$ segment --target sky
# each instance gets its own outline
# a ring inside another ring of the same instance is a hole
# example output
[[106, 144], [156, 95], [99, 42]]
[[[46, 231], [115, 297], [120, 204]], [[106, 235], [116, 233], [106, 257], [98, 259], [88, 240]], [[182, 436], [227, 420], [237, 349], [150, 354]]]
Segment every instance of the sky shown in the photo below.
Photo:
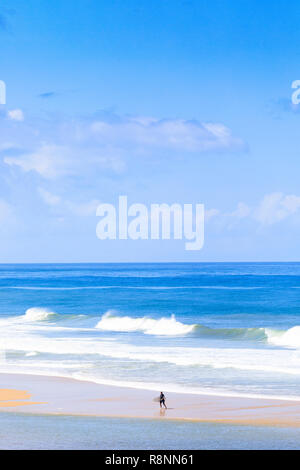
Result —
[[[2, 0], [0, 8], [0, 79], [6, 83], [6, 103], [0, 106], [0, 263], [47, 262], [101, 262], [300, 261], [299, 244], [300, 225], [299, 150], [300, 105], [292, 104], [292, 82], [300, 78], [300, 3], [294, 0], [270, 2], [266, 0], [200, 0], [56, 0], [40, 2], [32, 0]], [[99, 240], [96, 235], [97, 222], [96, 209], [99, 203], [118, 204], [119, 195], [127, 195], [129, 204], [205, 204], [205, 242], [202, 251], [185, 251], [185, 240]]]

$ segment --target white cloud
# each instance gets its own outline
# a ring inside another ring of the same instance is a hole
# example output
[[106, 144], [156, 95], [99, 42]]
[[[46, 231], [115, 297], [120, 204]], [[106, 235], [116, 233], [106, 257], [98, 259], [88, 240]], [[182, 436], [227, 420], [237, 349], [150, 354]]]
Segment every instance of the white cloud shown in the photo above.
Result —
[[61, 197], [50, 192], [39, 186], [38, 191], [41, 198], [45, 204], [53, 208], [58, 208], [60, 212], [64, 214], [70, 213], [76, 216], [88, 216], [96, 214], [96, 209], [100, 202], [96, 199], [89, 201], [81, 203], [74, 202], [66, 200]]
[[40, 187], [39, 189], [38, 187], [38, 191], [41, 197], [46, 204], [50, 206], [54, 206], [58, 205], [61, 201], [61, 199], [59, 196], [55, 195], [44, 189]]
[[213, 150], [235, 149], [243, 146], [242, 140], [234, 137], [231, 132], [226, 126], [216, 123], [203, 123], [196, 121], [190, 121], [179, 119], [159, 119], [147, 117], [128, 117], [117, 120], [117, 122], [106, 122], [102, 120], [95, 121], [91, 125], [91, 132], [100, 141], [123, 147], [130, 144], [137, 148], [150, 149], [154, 147], [159, 148], [177, 151], [198, 152]]
[[242, 202], [239, 202], [237, 208], [232, 212], [228, 214], [230, 216], [234, 218], [241, 219], [247, 217], [251, 214], [251, 210], [249, 206]]
[[[204, 123], [179, 119], [160, 119], [142, 116], [135, 117], [121, 116], [107, 114], [99, 118], [91, 118], [65, 121], [40, 121], [32, 126], [28, 120], [18, 131], [17, 140], [13, 147], [18, 150], [15, 155], [11, 153], [4, 154], [4, 161], [7, 165], [19, 167], [24, 172], [34, 171], [44, 178], [52, 179], [64, 176], [75, 176], [90, 175], [99, 169], [111, 171], [118, 173], [122, 172], [126, 166], [126, 162], [135, 157], [140, 157], [146, 155], [150, 157], [159, 158], [164, 155], [171, 159], [175, 154], [197, 154], [208, 151], [237, 150], [243, 147], [242, 140], [234, 137], [229, 129], [221, 124]], [[10, 118], [16, 120], [22, 117], [20, 110], [10, 111]], [[6, 134], [10, 140], [9, 130], [16, 140], [14, 129], [7, 128]]]
[[213, 209], [206, 211], [206, 220], [208, 221], [213, 218], [217, 220], [224, 226], [231, 228], [235, 227], [240, 222], [243, 220], [258, 222], [261, 226], [269, 226], [280, 222], [297, 214], [300, 214], [300, 197], [295, 195], [285, 195], [280, 192], [275, 192], [264, 196], [257, 206], [250, 206], [242, 202], [239, 202], [236, 209], [230, 212], [222, 212], [216, 209]]
[[20, 156], [12, 157], [4, 157], [3, 162], [10, 166], [16, 166], [20, 168], [25, 172], [33, 171], [37, 173], [45, 179], [54, 179], [59, 177], [68, 176], [82, 175], [88, 172], [92, 172], [99, 168], [104, 169], [109, 169], [117, 173], [121, 172], [124, 167], [123, 162], [115, 155], [109, 155], [109, 149], [101, 150], [85, 148], [78, 148], [73, 144], [69, 145], [61, 145], [43, 144], [31, 153], [25, 153]]
[[87, 216], [94, 215], [96, 214], [96, 210], [101, 201], [98, 200], [94, 200], [84, 203], [80, 203], [66, 202], [66, 206], [74, 215], [81, 216]]
[[24, 172], [34, 171], [46, 178], [52, 179], [66, 172], [66, 162], [69, 156], [69, 150], [67, 147], [43, 144], [41, 147], [32, 153], [24, 154], [17, 157], [4, 157], [4, 163], [11, 166], [19, 166]]
[[19, 121], [24, 121], [24, 114], [22, 110], [20, 109], [14, 109], [16, 110], [11, 110], [7, 112], [7, 116], [10, 120]]
[[210, 210], [205, 210], [205, 220], [207, 221], [213, 218], [214, 217], [218, 216], [220, 213], [221, 212], [217, 209], [208, 209]]
[[300, 197], [293, 195], [285, 195], [279, 192], [280, 193], [273, 193], [266, 195], [254, 213], [254, 218], [264, 225], [271, 225], [280, 221], [281, 221], [294, 214], [300, 209]]

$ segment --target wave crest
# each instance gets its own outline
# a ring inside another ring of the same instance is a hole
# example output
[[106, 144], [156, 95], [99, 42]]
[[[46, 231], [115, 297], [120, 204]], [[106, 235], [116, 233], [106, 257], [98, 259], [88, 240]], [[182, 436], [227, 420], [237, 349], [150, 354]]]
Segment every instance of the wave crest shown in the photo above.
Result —
[[268, 342], [273, 345], [286, 347], [291, 348], [296, 348], [296, 349], [300, 348], [300, 326], [297, 325], [285, 331], [266, 329], [266, 333], [268, 338]]
[[23, 317], [24, 320], [32, 322], [37, 321], [42, 321], [47, 320], [56, 315], [56, 313], [44, 308], [33, 307], [28, 309]]
[[235, 341], [233, 340], [263, 342], [268, 343], [272, 345], [291, 348], [300, 348], [300, 326], [296, 326], [287, 330], [277, 330], [264, 327], [248, 328], [212, 328], [198, 324], [185, 324], [176, 320], [175, 316], [165, 317], [155, 319], [148, 317], [141, 317], [119, 316], [117, 312], [110, 310], [104, 314], [95, 327], [97, 329], [105, 331], [122, 332], [141, 332], [148, 335], [167, 336], [177, 336], [192, 335], [196, 337], [209, 339]]
[[126, 317], [115, 316], [113, 311], [108, 311], [103, 315], [101, 319], [97, 324], [95, 328], [106, 331], [127, 332], [141, 331], [142, 332], [149, 335], [162, 335], [171, 336], [184, 335], [191, 332], [196, 325], [187, 325], [177, 321], [174, 315], [168, 318], [164, 317], [157, 319], [153, 319], [148, 317], [136, 318], [125, 316]]
[[[94, 328], [104, 331], [121, 332], [141, 332], [148, 335], [165, 336], [180, 336], [191, 335], [198, 338], [217, 340], [262, 342], [283, 348], [300, 349], [300, 324], [285, 330], [279, 330], [266, 327], [246, 328], [213, 328], [199, 324], [186, 324], [176, 320], [175, 316], [163, 317], [157, 319], [149, 317], [140, 317], [120, 316], [117, 311], [109, 310], [103, 315]], [[28, 308], [24, 316], [11, 318], [12, 322], [40, 322], [50, 320], [57, 320], [64, 318], [71, 320], [81, 317], [86, 317], [83, 315], [60, 315], [46, 308], [36, 307]]]

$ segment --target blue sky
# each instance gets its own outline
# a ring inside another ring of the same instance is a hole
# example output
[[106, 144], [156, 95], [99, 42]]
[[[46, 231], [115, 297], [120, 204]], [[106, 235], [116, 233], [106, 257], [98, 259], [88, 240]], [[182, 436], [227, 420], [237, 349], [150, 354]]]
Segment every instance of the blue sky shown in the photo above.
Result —
[[[291, 104], [292, 82], [300, 77], [300, 2], [267, 1], [141, 0], [85, 0], [19, 1], [2, 1], [0, 9], [0, 79], [6, 81], [7, 103], [0, 106], [0, 262], [211, 261], [299, 261], [300, 203], [299, 174], [299, 138], [300, 108]], [[97, 218], [94, 211], [99, 202], [116, 203], [121, 194], [127, 194], [129, 203], [204, 203], [207, 211], [204, 249], [198, 252], [185, 252], [183, 241], [101, 241], [96, 238]]]

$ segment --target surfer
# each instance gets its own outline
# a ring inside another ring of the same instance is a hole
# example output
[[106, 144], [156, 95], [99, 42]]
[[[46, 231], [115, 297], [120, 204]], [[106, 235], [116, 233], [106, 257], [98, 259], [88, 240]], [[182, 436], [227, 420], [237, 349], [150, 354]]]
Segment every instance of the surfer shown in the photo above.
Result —
[[166, 400], [164, 393], [162, 392], [161, 391], [159, 400], [160, 402], [160, 408], [162, 408], [162, 404], [165, 408], [166, 410], [167, 408], [165, 402], [165, 398]]

